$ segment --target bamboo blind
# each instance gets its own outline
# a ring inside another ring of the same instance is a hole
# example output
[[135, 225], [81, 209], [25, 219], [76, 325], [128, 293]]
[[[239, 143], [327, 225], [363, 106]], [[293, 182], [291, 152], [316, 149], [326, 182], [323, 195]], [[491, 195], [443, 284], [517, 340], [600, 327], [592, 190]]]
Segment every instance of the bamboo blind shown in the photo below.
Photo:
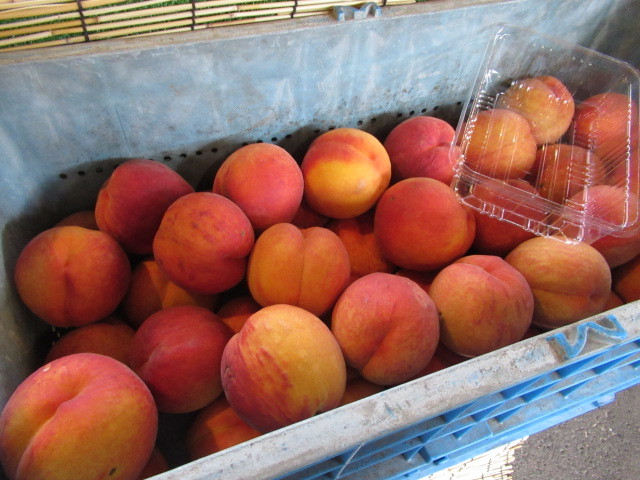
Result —
[[[145, 0], [0, 0], [0, 50], [12, 50], [78, 43], [128, 36], [161, 34], [223, 26], [289, 19], [328, 13], [336, 6], [360, 6], [367, 0]], [[415, 0], [374, 0], [380, 6], [414, 3]]]

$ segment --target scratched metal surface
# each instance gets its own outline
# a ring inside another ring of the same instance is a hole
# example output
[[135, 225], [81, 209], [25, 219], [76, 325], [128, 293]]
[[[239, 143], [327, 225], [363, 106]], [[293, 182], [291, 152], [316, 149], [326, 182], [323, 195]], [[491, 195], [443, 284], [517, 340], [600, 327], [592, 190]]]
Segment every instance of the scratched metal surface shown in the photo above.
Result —
[[382, 17], [338, 23], [330, 16], [246, 27], [235, 27], [167, 36], [140, 38], [0, 55], [0, 218], [4, 272], [0, 279], [0, 405], [36, 364], [49, 335], [41, 323], [29, 315], [17, 300], [10, 277], [17, 255], [28, 239], [72, 211], [92, 207], [97, 190], [117, 162], [134, 157], [154, 158], [175, 168], [195, 185], [206, 188], [216, 164], [244, 142], [264, 141], [278, 143], [299, 158], [311, 137], [333, 126], [358, 126], [382, 137], [403, 118], [422, 113], [436, 114], [455, 124], [460, 106], [467, 97], [493, 24], [504, 22], [527, 27], [610, 54], [638, 66], [640, 62], [636, 21], [640, 14], [640, 3], [634, 0], [515, 0], [507, 1], [437, 0], [409, 6], [384, 9]]

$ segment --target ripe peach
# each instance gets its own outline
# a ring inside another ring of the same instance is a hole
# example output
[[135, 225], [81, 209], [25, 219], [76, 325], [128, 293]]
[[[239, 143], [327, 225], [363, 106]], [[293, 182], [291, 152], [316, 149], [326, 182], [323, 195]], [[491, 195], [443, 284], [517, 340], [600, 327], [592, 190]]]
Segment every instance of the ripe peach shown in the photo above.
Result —
[[606, 182], [606, 173], [602, 162], [599, 157], [588, 150], [575, 145], [561, 144], [548, 144], [539, 149], [536, 156], [536, 163], [534, 167], [537, 173], [535, 184], [541, 196], [557, 203], [562, 204], [569, 198], [587, 186]]
[[592, 229], [587, 225], [585, 236], [585, 241], [590, 242], [593, 247], [601, 253], [608, 263], [610, 268], [614, 268], [629, 261], [640, 253], [640, 231], [635, 223], [638, 219], [640, 212], [639, 201], [637, 196], [621, 187], [606, 185], [595, 185], [578, 192], [567, 201], [566, 205], [576, 210], [581, 215], [593, 218], [592, 223], [603, 222], [612, 226], [627, 226], [619, 231], [602, 235], [596, 227]]
[[384, 390], [383, 386], [372, 383], [360, 377], [357, 377], [347, 381], [345, 391], [340, 404], [342, 406], [368, 397], [378, 393]]
[[153, 395], [159, 411], [170, 413], [188, 413], [202, 408], [217, 398], [222, 392], [220, 373], [220, 363], [223, 350], [233, 333], [213, 312], [198, 306], [176, 306], [159, 311], [147, 318], [136, 332], [130, 348], [129, 361], [130, 366], [147, 384]]
[[323, 227], [331, 220], [326, 216], [321, 214], [312, 209], [303, 199], [299, 208], [294, 217], [290, 223], [302, 229], [316, 226]]
[[373, 229], [374, 211], [370, 210], [356, 217], [347, 219], [335, 219], [327, 224], [327, 228], [335, 233], [344, 244], [349, 256], [351, 271], [351, 275], [356, 278], [375, 272], [393, 272], [396, 267], [383, 256], [378, 245]]
[[450, 367], [468, 359], [456, 353], [455, 353], [446, 347], [440, 342], [437, 347], [433, 357], [426, 367], [417, 374], [414, 378], [419, 378]]
[[413, 281], [419, 285], [427, 294], [428, 294], [430, 286], [438, 271], [418, 271], [405, 269], [401, 269], [397, 271], [396, 270], [395, 274], [409, 279]]
[[468, 255], [441, 270], [435, 278], [429, 291], [438, 311], [441, 324], [441, 342], [453, 352], [466, 357], [475, 357], [509, 345], [521, 340], [531, 325], [534, 307], [534, 300], [532, 292], [524, 276], [500, 257], [488, 255]]
[[238, 333], [248, 318], [254, 313], [263, 308], [249, 295], [242, 295], [231, 299], [226, 302], [218, 309], [216, 313], [221, 320], [236, 333]]
[[485, 176], [502, 179], [513, 178], [523, 178], [529, 171], [535, 161], [537, 145], [528, 121], [519, 114], [507, 109], [496, 108], [481, 111], [467, 120], [461, 146], [465, 165], [472, 170]]
[[93, 210], [85, 210], [83, 211], [79, 211], [69, 215], [61, 220], [54, 226], [78, 226], [94, 230], [99, 230], [96, 222], [95, 215]]
[[98, 194], [95, 207], [95, 219], [100, 230], [110, 234], [119, 242], [128, 253], [139, 254], [151, 254], [153, 239], [166, 209], [178, 198], [193, 192], [193, 187], [176, 172], [165, 165], [148, 159], [135, 159], [124, 162], [115, 169], [101, 188]]
[[604, 307], [604, 311], [607, 311], [620, 306], [624, 304], [625, 303], [619, 295], [613, 290], [610, 293], [606, 303]]
[[326, 216], [333, 218], [352, 218], [365, 212], [372, 207], [389, 184], [391, 175], [391, 166], [388, 154], [380, 141], [369, 133], [354, 128], [339, 128], [322, 134], [313, 141], [302, 160], [301, 167], [304, 179], [304, 198], [311, 208]]
[[153, 246], [154, 258], [171, 281], [191, 293], [209, 295], [227, 290], [241, 282], [245, 275], [248, 256], [254, 244], [254, 231], [248, 218], [237, 205], [225, 197], [211, 192], [197, 192], [182, 197], [174, 202], [166, 211], [154, 240]]
[[100, 321], [74, 329], [64, 334], [50, 349], [45, 359], [45, 363], [70, 354], [87, 352], [105, 355], [113, 358], [126, 364], [130, 345], [135, 332], [131, 327], [121, 320], [113, 316]]
[[160, 268], [154, 259], [150, 258], [141, 261], [133, 269], [131, 284], [122, 304], [123, 311], [128, 322], [137, 329], [148, 316], [158, 311], [172, 306], [189, 305], [200, 306], [213, 311], [217, 303], [217, 295], [213, 294], [208, 295], [192, 293], [175, 284]]
[[382, 385], [395, 385], [408, 380], [425, 367], [431, 359], [437, 346], [439, 338], [438, 316], [434, 303], [426, 292], [414, 282], [401, 276], [385, 273], [372, 273], [353, 282], [343, 293], [336, 304], [331, 317], [331, 329], [340, 346], [348, 364], [358, 370], [361, 376], [370, 382]]
[[148, 461], [140, 475], [139, 474], [138, 480], [145, 480], [153, 476], [158, 475], [167, 471], [170, 469], [168, 462], [164, 455], [160, 451], [158, 448], [154, 448]]
[[328, 327], [317, 316], [299, 307], [280, 304], [266, 307], [252, 315], [239, 333], [233, 336], [223, 353], [221, 370], [223, 387], [227, 399], [236, 413], [253, 428], [261, 432], [271, 431], [311, 417], [316, 414], [337, 407], [343, 397], [346, 381], [346, 367], [340, 348]]
[[60, 226], [43, 231], [28, 242], [17, 259], [14, 274], [15, 283], [20, 298], [35, 315], [54, 326], [64, 327], [85, 325], [104, 318], [112, 314], [128, 290], [131, 274], [131, 267], [127, 255], [118, 243], [109, 235], [103, 232], [75, 226]]
[[[523, 179], [510, 179], [502, 181], [497, 180], [480, 183], [474, 186], [473, 197], [466, 199], [471, 206], [478, 206], [482, 210], [473, 210], [476, 228], [475, 235], [472, 247], [478, 254], [503, 256], [525, 240], [534, 237], [534, 233], [525, 229], [526, 222], [532, 221], [544, 224], [547, 216], [546, 212], [532, 204], [526, 205], [527, 197], [537, 195], [537, 189]], [[490, 209], [494, 207], [498, 208], [497, 216], [492, 216], [487, 213], [483, 213], [483, 208]], [[513, 193], [517, 189], [518, 197]]]
[[0, 460], [9, 480], [69, 480], [106, 479], [135, 480], [143, 469], [149, 458], [155, 443], [158, 424], [158, 413], [151, 394], [143, 382], [125, 365], [107, 356], [90, 353], [79, 353], [60, 358], [41, 367], [25, 379], [12, 394], [0, 417]]
[[556, 142], [566, 132], [570, 125], [575, 111], [575, 103], [572, 95], [567, 88], [558, 78], [547, 75], [525, 78], [514, 81], [510, 87], [499, 97], [496, 104], [497, 108], [504, 108], [516, 112], [529, 121], [533, 135], [537, 144]]
[[437, 180], [423, 177], [417, 177], [400, 181], [392, 186], [382, 195], [376, 207], [374, 218], [374, 232], [383, 255], [391, 262], [399, 267], [414, 270], [435, 270], [462, 256], [471, 246], [475, 233], [475, 221], [472, 211], [461, 203], [456, 195], [448, 186]]
[[263, 434], [250, 426], [236, 414], [225, 397], [221, 396], [199, 412], [188, 429], [186, 436], [186, 446], [188, 454], [191, 460], [195, 460], [223, 450], [255, 438]]
[[552, 237], [536, 237], [522, 243], [506, 256], [505, 260], [525, 277], [533, 293], [534, 301], [533, 325], [542, 328], [551, 329], [566, 325], [582, 319], [602, 312], [611, 290], [611, 271], [605, 259], [595, 248], [584, 242], [574, 243], [565, 242]]
[[263, 307], [280, 303], [298, 306], [320, 316], [332, 307], [349, 280], [350, 269], [348, 252], [339, 237], [329, 229], [321, 227], [312, 227], [308, 229], [300, 229], [291, 224], [281, 223], [271, 227], [259, 236], [249, 258], [246, 280], [252, 296]]
[[616, 267], [612, 271], [612, 276], [613, 290], [626, 304], [640, 299], [640, 254], [628, 262]]
[[291, 222], [300, 206], [303, 194], [304, 182], [300, 167], [288, 152], [279, 146], [267, 143], [254, 143], [242, 147], [234, 151], [221, 165], [214, 178], [213, 191], [230, 199], [241, 208], [250, 220], [255, 231], [262, 231], [275, 223]]
[[610, 164], [615, 161], [630, 148], [632, 149], [638, 147], [638, 106], [626, 95], [614, 92], [604, 92], [592, 96], [579, 103], [576, 107], [570, 130], [571, 140], [577, 145], [591, 150], [599, 156], [605, 163]]
[[458, 147], [453, 147], [455, 132], [454, 128], [444, 120], [429, 116], [417, 116], [404, 121], [391, 130], [384, 142], [384, 146], [389, 154], [392, 168], [392, 176], [395, 181], [413, 177], [426, 177], [433, 178], [449, 185], [453, 179], [454, 171], [459, 159]]

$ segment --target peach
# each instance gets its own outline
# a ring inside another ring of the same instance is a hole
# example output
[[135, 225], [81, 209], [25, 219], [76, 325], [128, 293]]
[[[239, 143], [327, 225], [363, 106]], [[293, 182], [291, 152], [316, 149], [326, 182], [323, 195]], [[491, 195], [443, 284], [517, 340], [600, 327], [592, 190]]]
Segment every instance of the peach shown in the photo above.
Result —
[[450, 124], [439, 118], [428, 116], [419, 116], [405, 120], [392, 129], [384, 141], [384, 145], [389, 155], [392, 168], [392, 177], [396, 182], [403, 179], [414, 177], [426, 177], [433, 178], [449, 185], [453, 179], [455, 168], [459, 160], [459, 148], [454, 146], [455, 130]]
[[[610, 268], [614, 268], [629, 261], [640, 253], [640, 231], [636, 222], [640, 213], [638, 197], [624, 188], [607, 185], [595, 185], [578, 192], [567, 201], [566, 205], [583, 215], [588, 217], [584, 240], [588, 242], [604, 256]], [[622, 227], [619, 231], [609, 232], [605, 229], [601, 232], [598, 226], [600, 222], [613, 228]], [[595, 225], [592, 229], [589, 224]]]
[[14, 278], [19, 297], [34, 314], [46, 322], [59, 327], [81, 326], [103, 319], [113, 313], [125, 295], [130, 283], [131, 267], [127, 255], [118, 243], [109, 235], [103, 232], [75, 226], [60, 226], [43, 231], [28, 242], [19, 255], [15, 267]]
[[304, 199], [294, 217], [290, 223], [302, 229], [316, 226], [323, 227], [330, 221], [329, 217], [321, 214], [310, 207]]
[[562, 204], [569, 198], [587, 186], [594, 185], [606, 182], [606, 173], [602, 162], [599, 157], [588, 150], [575, 145], [561, 144], [548, 144], [538, 150], [534, 169], [538, 172], [535, 184], [541, 196], [557, 203]]
[[312, 227], [308, 229], [300, 229], [291, 224], [281, 223], [271, 227], [259, 236], [249, 258], [246, 279], [251, 295], [263, 307], [280, 303], [298, 306], [305, 309], [318, 316], [328, 311], [333, 305], [346, 286], [350, 273], [349, 255], [344, 245], [338, 236], [329, 229], [321, 227]]
[[249, 295], [242, 295], [237, 297], [232, 298], [224, 303], [216, 312], [218, 316], [234, 333], [238, 333], [248, 318], [254, 313], [263, 308]]
[[189, 305], [199, 306], [213, 311], [217, 304], [217, 294], [198, 294], [189, 292], [172, 282], [153, 258], [144, 259], [134, 267], [130, 287], [122, 303], [122, 308], [128, 322], [137, 329], [148, 316], [158, 311], [172, 306]]
[[84, 210], [73, 213], [67, 216], [58, 222], [55, 226], [78, 226], [94, 230], [99, 230], [96, 222], [95, 215], [93, 210]]
[[419, 378], [453, 366], [468, 359], [455, 353], [446, 347], [440, 342], [437, 347], [433, 357], [426, 367], [417, 374], [414, 378]]
[[604, 307], [604, 311], [607, 311], [613, 309], [622, 305], [625, 303], [619, 295], [613, 290], [610, 293], [606, 303]]
[[291, 155], [285, 150], [277, 145], [265, 143], [254, 143], [242, 147], [234, 151], [221, 165], [215, 176], [213, 184], [213, 192], [225, 196], [233, 201], [245, 212], [255, 231], [262, 231], [275, 223], [291, 222], [298, 210], [302, 199], [304, 184], [302, 173], [299, 166]]
[[114, 170], [98, 192], [95, 208], [95, 219], [100, 230], [110, 234], [119, 242], [128, 253], [145, 255], [152, 252], [153, 239], [167, 208], [180, 197], [193, 192], [193, 187], [176, 172], [165, 165], [148, 159], [133, 159], [123, 163]]
[[370, 210], [356, 217], [347, 219], [335, 219], [327, 224], [327, 228], [335, 233], [344, 244], [348, 254], [351, 268], [351, 275], [357, 278], [373, 272], [393, 272], [396, 267], [383, 256], [378, 245], [373, 229], [374, 211]]
[[139, 474], [138, 480], [144, 480], [153, 476], [158, 475], [167, 471], [170, 469], [167, 459], [165, 457], [158, 448], [154, 448], [148, 461], [140, 475]]
[[519, 114], [507, 109], [496, 108], [479, 112], [467, 120], [462, 138], [461, 149], [464, 156], [464, 165], [474, 171], [485, 176], [502, 179], [513, 178], [522, 178], [529, 172], [535, 161], [537, 145], [528, 121]]
[[[476, 229], [472, 247], [478, 254], [503, 256], [525, 240], [533, 238], [535, 234], [524, 227], [531, 221], [544, 226], [548, 214], [535, 204], [526, 204], [527, 200], [538, 194], [537, 189], [523, 179], [509, 179], [504, 181], [498, 180], [488, 181], [476, 184], [473, 191], [473, 196], [466, 199], [469, 205], [479, 208], [473, 210], [475, 221]], [[495, 217], [484, 211], [491, 212], [496, 209]]]
[[397, 271], [396, 270], [395, 274], [409, 279], [413, 281], [419, 285], [427, 294], [428, 294], [430, 286], [438, 271], [418, 271], [405, 269], [401, 269]]
[[341, 295], [332, 312], [331, 329], [344, 355], [346, 363], [358, 370], [364, 379], [379, 385], [396, 385], [408, 380], [427, 365], [433, 356], [439, 340], [438, 314], [434, 303], [428, 294], [414, 282], [401, 276], [380, 272], [367, 275], [353, 282]]
[[126, 364], [130, 345], [135, 332], [131, 327], [121, 320], [113, 316], [100, 321], [74, 329], [64, 334], [50, 349], [45, 359], [46, 363], [67, 355], [84, 352], [101, 354], [113, 358]]
[[41, 367], [25, 379], [11, 395], [0, 417], [0, 460], [9, 480], [68, 480], [105, 479], [135, 480], [143, 469], [154, 447], [158, 425], [158, 413], [151, 395], [144, 383], [125, 365], [107, 356], [90, 353], [79, 353], [60, 358]]
[[189, 413], [202, 408], [217, 398], [222, 392], [220, 373], [220, 364], [223, 350], [233, 333], [213, 312], [198, 306], [175, 306], [159, 311], [147, 318], [136, 332], [130, 347], [129, 364], [148, 386], [154, 397], [159, 411], [169, 413]]
[[506, 256], [505, 260], [525, 277], [533, 293], [534, 299], [533, 325], [540, 328], [551, 329], [567, 325], [582, 319], [602, 312], [611, 290], [611, 271], [604, 257], [592, 246], [583, 242], [571, 243], [562, 241], [553, 237], [537, 237], [523, 242]]
[[533, 135], [537, 144], [556, 142], [569, 129], [575, 110], [575, 103], [572, 95], [562, 81], [555, 77], [547, 75], [525, 78], [514, 81], [508, 89], [497, 98], [496, 107], [508, 109], [519, 114], [529, 121]]
[[330, 410], [338, 406], [344, 394], [346, 381], [346, 370], [344, 358], [336, 341], [328, 327], [316, 316], [302, 308], [290, 305], [279, 304], [263, 308], [249, 318], [240, 332], [232, 337], [224, 351], [221, 366], [223, 388], [230, 405], [239, 416], [253, 428], [261, 432], [271, 431], [311, 417], [318, 413]]
[[197, 192], [183, 196], [177, 200], [167, 209], [153, 242], [154, 257], [160, 267], [173, 283], [194, 294], [209, 295], [219, 293], [239, 284], [245, 276], [248, 257], [253, 247], [255, 238], [253, 229], [249, 220], [240, 207], [225, 197], [211, 192]]
[[199, 412], [188, 429], [186, 435], [186, 447], [190, 459], [195, 460], [223, 450], [258, 437], [263, 434], [247, 424], [231, 407], [225, 396], [221, 396]]
[[629, 303], [640, 299], [640, 254], [628, 262], [612, 269], [612, 279], [613, 291], [621, 298], [624, 303]]
[[420, 271], [438, 269], [463, 255], [471, 246], [475, 233], [475, 221], [472, 211], [461, 203], [456, 195], [448, 186], [437, 180], [423, 177], [417, 177], [400, 181], [392, 186], [382, 195], [376, 207], [374, 218], [374, 232], [383, 255], [391, 262], [401, 268]]
[[619, 161], [628, 149], [632, 149], [638, 146], [638, 105], [626, 95], [614, 92], [604, 92], [592, 96], [577, 104], [570, 130], [570, 137], [576, 145], [592, 150], [608, 164]]
[[487, 353], [512, 344], [522, 339], [531, 325], [534, 307], [534, 300], [532, 292], [524, 276], [500, 257], [489, 255], [467, 255], [441, 270], [432, 282], [429, 293], [438, 311], [441, 327], [441, 342], [453, 352], [466, 357], [473, 357]]
[[363, 399], [378, 393], [384, 390], [383, 386], [375, 384], [359, 377], [348, 380], [343, 397], [340, 403], [341, 406]]
[[391, 167], [389, 156], [381, 142], [374, 136], [361, 130], [350, 128], [339, 128], [324, 133], [314, 139], [303, 158], [301, 165], [304, 181], [304, 198], [311, 208], [326, 216], [333, 218], [350, 218], [360, 215], [373, 207], [380, 196], [389, 185], [391, 176]]

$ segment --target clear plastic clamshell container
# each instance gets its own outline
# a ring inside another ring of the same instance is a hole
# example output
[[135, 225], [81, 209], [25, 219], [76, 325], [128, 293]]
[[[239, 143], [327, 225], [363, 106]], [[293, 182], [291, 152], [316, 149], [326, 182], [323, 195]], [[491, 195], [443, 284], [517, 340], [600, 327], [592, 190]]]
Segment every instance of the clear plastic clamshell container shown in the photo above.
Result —
[[501, 24], [488, 46], [477, 77], [461, 114], [454, 147], [460, 159], [452, 186], [464, 203], [483, 213], [518, 225], [540, 236], [552, 236], [568, 242], [584, 241], [591, 243], [607, 235], [622, 236], [637, 234], [639, 229], [638, 102], [640, 79], [638, 71], [626, 63], [598, 52], [526, 29]]

